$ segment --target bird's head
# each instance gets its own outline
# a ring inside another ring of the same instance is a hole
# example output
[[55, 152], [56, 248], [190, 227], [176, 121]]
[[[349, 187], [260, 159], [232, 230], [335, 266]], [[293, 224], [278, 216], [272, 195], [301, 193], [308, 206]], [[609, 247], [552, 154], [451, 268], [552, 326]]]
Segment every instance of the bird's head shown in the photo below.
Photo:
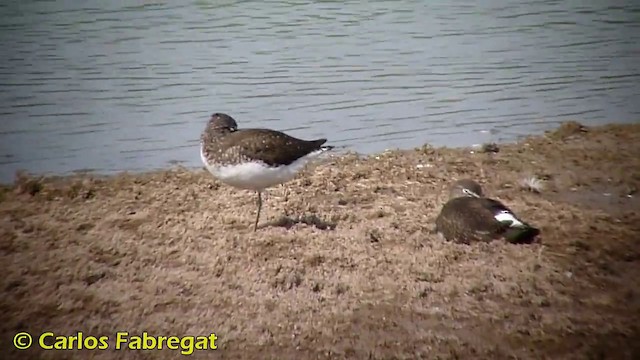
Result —
[[450, 187], [449, 197], [450, 199], [460, 197], [482, 197], [483, 195], [482, 188], [480, 184], [473, 180], [469, 179], [462, 179], [454, 182]]
[[230, 116], [226, 114], [222, 113], [214, 113], [209, 120], [207, 126], [209, 129], [214, 130], [218, 132], [222, 132], [226, 131], [231, 132], [236, 131], [238, 127], [236, 121]]

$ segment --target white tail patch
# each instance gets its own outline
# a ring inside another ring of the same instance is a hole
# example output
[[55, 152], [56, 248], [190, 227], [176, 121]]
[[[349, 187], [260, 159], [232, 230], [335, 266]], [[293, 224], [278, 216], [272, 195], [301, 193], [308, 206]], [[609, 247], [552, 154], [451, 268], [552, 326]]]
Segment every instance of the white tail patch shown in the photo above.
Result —
[[523, 227], [524, 225], [523, 223], [516, 218], [514, 214], [508, 211], [504, 210], [495, 215], [495, 219], [501, 222], [508, 221], [512, 222], [511, 223], [510, 227]]

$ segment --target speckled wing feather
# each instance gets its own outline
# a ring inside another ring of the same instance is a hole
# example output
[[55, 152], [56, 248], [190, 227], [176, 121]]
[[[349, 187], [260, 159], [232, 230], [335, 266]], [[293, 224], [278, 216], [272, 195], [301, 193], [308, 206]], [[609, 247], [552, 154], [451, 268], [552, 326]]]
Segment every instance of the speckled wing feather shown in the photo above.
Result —
[[235, 163], [241, 161], [254, 160], [258, 160], [263, 162], [270, 166], [287, 165], [292, 163], [296, 160], [312, 152], [320, 149], [327, 140], [323, 139], [312, 140], [310, 141], [299, 139], [278, 131], [266, 129], [244, 129], [233, 132], [227, 134], [223, 137], [218, 139], [216, 143], [211, 145], [208, 149], [211, 152], [217, 152], [218, 160], [224, 163]]
[[509, 224], [502, 223], [496, 220], [494, 214], [502, 210], [508, 210], [504, 205], [495, 200], [484, 198], [461, 197], [452, 199], [444, 205], [436, 221], [437, 230], [442, 233], [447, 240], [461, 243], [482, 242], [487, 242], [497, 238], [508, 228]]

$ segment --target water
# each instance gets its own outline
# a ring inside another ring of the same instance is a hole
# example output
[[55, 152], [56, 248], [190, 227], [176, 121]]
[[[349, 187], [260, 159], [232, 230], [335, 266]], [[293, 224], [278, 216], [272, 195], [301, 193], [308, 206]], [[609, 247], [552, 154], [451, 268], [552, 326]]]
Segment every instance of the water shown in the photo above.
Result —
[[436, 145], [461, 146], [488, 141], [510, 141], [527, 134], [539, 133], [568, 119], [590, 124], [640, 121], [640, 3], [636, 1], [569, 1], [529, 0], [472, 2], [407, 0], [399, 1], [197, 1], [193, 2], [125, 1], [13, 1], [0, 4], [0, 181], [11, 181], [18, 168], [37, 174], [93, 170], [100, 173], [154, 169], [178, 163], [188, 167], [199, 167], [198, 136], [211, 112], [228, 112], [244, 127], [271, 127], [305, 138], [328, 137], [331, 144], [362, 153], [418, 146], [426, 142]]

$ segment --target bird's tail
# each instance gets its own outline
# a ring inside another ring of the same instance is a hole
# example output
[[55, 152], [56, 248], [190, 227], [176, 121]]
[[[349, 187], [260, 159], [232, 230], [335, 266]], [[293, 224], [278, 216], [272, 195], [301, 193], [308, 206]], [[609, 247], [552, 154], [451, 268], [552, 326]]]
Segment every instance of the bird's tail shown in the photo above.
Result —
[[309, 142], [314, 145], [312, 146], [316, 149], [314, 152], [320, 153], [328, 151], [333, 149], [334, 147], [335, 146], [327, 145], [322, 145], [327, 142], [327, 138], [319, 138], [321, 139], [311, 140]]
[[527, 244], [533, 242], [534, 238], [540, 233], [540, 230], [534, 227], [527, 224], [524, 224], [520, 226], [513, 226], [508, 228], [503, 235], [506, 240], [510, 243], [519, 244]]

